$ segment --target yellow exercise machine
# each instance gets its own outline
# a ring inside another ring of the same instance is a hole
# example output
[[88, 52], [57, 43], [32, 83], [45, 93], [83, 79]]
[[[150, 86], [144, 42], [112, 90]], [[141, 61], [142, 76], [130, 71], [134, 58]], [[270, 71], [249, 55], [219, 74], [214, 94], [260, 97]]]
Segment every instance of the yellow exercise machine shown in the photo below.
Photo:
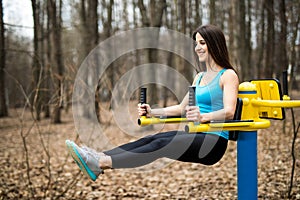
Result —
[[[300, 100], [290, 100], [287, 90], [287, 75], [285, 71], [283, 78], [283, 85], [284, 95], [282, 95], [281, 88], [279, 81], [273, 79], [253, 80], [248, 82], [244, 82], [239, 85], [238, 99], [234, 120], [216, 121], [212, 121], [209, 123], [196, 124], [193, 122], [188, 122], [186, 118], [182, 117], [175, 117], [171, 118], [167, 117], [155, 117], [147, 118], [145, 115], [138, 119], [138, 124], [142, 126], [161, 123], [178, 123], [185, 122], [189, 123], [185, 126], [185, 131], [191, 133], [216, 131], [227, 130], [229, 131], [229, 140], [237, 140], [237, 157], [238, 179], [238, 199], [257, 199], [257, 130], [270, 127], [271, 123], [269, 119], [277, 119], [281, 120], [285, 118], [284, 108], [300, 107]], [[195, 105], [195, 87], [189, 87], [189, 105]], [[146, 88], [142, 88], [141, 91], [140, 103], [146, 103]]]
[[[281, 96], [281, 92], [280, 83], [274, 79], [264, 79], [262, 80], [253, 80], [249, 82], [244, 82], [239, 85], [239, 92], [238, 97], [242, 102], [242, 109], [235, 112], [241, 112], [241, 118], [227, 121], [213, 121], [209, 123], [201, 124], [195, 124], [190, 121], [186, 127], [186, 131], [191, 133], [200, 132], [205, 132], [223, 130], [235, 131], [236, 130], [244, 130], [249, 131], [268, 128], [271, 124], [269, 120], [265, 119], [278, 119], [282, 120], [286, 117], [283, 108], [300, 107], [300, 100], [291, 100], [287, 95]], [[137, 120], [140, 126], [144, 126], [154, 124], [175, 123], [188, 122], [188, 120], [184, 117], [167, 117], [169, 116], [153, 117], [150, 118], [143, 116]], [[146, 103], [146, 88], [141, 88], [140, 104]], [[194, 86], [189, 88], [190, 99], [193, 98], [194, 92]], [[189, 102], [194, 102], [194, 99]]]

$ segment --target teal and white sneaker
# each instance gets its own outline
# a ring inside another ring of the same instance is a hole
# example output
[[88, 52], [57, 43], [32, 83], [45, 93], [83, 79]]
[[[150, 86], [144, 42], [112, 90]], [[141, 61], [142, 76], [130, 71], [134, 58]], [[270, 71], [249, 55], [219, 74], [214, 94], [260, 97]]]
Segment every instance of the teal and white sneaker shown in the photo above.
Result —
[[69, 140], [66, 140], [66, 145], [70, 154], [83, 173], [87, 176], [94, 181], [95, 181], [100, 174], [104, 172], [103, 171], [99, 166], [99, 155], [94, 152], [85, 150], [86, 149], [81, 148], [78, 146], [73, 142]]
[[98, 160], [100, 159], [100, 153], [93, 149], [86, 146], [81, 146], [81, 149], [85, 151], [93, 156]]

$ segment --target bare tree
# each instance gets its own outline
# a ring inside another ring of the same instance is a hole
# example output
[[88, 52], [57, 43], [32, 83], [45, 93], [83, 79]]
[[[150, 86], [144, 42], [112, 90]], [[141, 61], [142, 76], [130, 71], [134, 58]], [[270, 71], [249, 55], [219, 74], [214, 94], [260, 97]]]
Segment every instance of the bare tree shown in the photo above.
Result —
[[[241, 66], [241, 80], [248, 80], [252, 77], [251, 68], [251, 19], [250, 6], [249, 0], [240, 0], [242, 1], [238, 1], [239, 9], [239, 39], [238, 37], [239, 45], [239, 50], [238, 48], [239, 54], [239, 62]], [[248, 19], [248, 21], [245, 20]]]
[[[237, 0], [230, 0], [229, 9], [230, 10], [228, 18], [228, 25], [229, 41], [228, 46], [230, 54], [231, 62], [235, 65], [239, 64], [238, 63], [237, 58], [238, 58], [237, 53], [237, 29], [236, 31], [237, 21]], [[239, 70], [238, 66], [237, 69], [238, 70]]]
[[41, 64], [40, 60], [39, 53], [41, 47], [39, 45], [39, 38], [41, 38], [41, 35], [39, 35], [40, 19], [40, 1], [38, 0], [33, 0], [31, 1], [32, 5], [33, 16], [34, 28], [34, 40], [33, 38], [34, 44], [34, 51], [32, 67], [32, 72], [33, 78], [32, 83], [32, 87], [34, 91], [33, 95], [31, 98], [31, 106], [32, 104], [34, 111], [35, 109], [36, 119], [40, 121], [41, 105], [41, 90], [40, 86], [42, 76], [41, 75], [42, 71], [41, 68]]
[[257, 47], [256, 53], [257, 51], [256, 58], [256, 62], [254, 63], [255, 65], [257, 79], [263, 77], [264, 64], [263, 62], [265, 53], [264, 48], [265, 50], [265, 15], [264, 2], [265, 0], [261, 1], [258, 1], [256, 5], [256, 9], [255, 9], [257, 21], [256, 25], [257, 35], [256, 41], [257, 41]]
[[[150, 6], [146, 7], [143, 0], [138, 0], [138, 6], [141, 14], [141, 18], [143, 27], [161, 27], [162, 23], [163, 15], [165, 8], [167, 5], [165, 0], [158, 1], [152, 0], [150, 0], [149, 5]], [[154, 104], [158, 102], [157, 89], [155, 85], [150, 85], [149, 88], [149, 105]], [[157, 50], [153, 49], [149, 49], [147, 53], [147, 63], [153, 63], [157, 62]], [[150, 71], [146, 73], [148, 74], [151, 80], [155, 80], [155, 71], [151, 68]], [[153, 39], [155, 40], [151, 42], [158, 42], [159, 40], [159, 32], [155, 32], [156, 36], [154, 36], [158, 39]]]
[[296, 45], [297, 41], [298, 36], [299, 38], [300, 22], [300, 17], [299, 13], [300, 11], [300, 7], [299, 2], [296, 6], [292, 3], [288, 4], [290, 19], [291, 38], [290, 43], [290, 59], [291, 69], [291, 73], [290, 75], [291, 79], [289, 87], [290, 91], [293, 87], [299, 90], [299, 86], [298, 86], [295, 78], [297, 74], [299, 77], [300, 63], [300, 54], [299, 43], [298, 46]]
[[0, 58], [0, 117], [8, 116], [8, 109], [6, 104], [6, 100], [7, 94], [6, 95], [5, 76], [5, 70], [4, 72], [5, 66], [6, 54], [5, 49], [5, 33], [3, 17], [3, 7], [2, 0], [0, 2], [0, 53], [1, 51]]
[[107, 14], [106, 17], [102, 15], [102, 19], [104, 26], [103, 30], [104, 38], [102, 39], [105, 39], [111, 36], [113, 30], [112, 29], [112, 23], [113, 17], [112, 19], [113, 15], [112, 17], [113, 12], [114, 0], [110, 0], [108, 6], [105, 2], [107, 1], [103, 0], [102, 3], [102, 7], [107, 10]]
[[61, 12], [62, 4], [62, 0], [58, 0], [58, 2], [55, 0], [48, 0], [49, 18], [50, 24], [51, 30], [50, 28], [51, 34], [51, 59], [52, 63], [56, 68], [57, 72], [55, 75], [56, 79], [55, 85], [56, 95], [54, 108], [52, 118], [51, 118], [53, 123], [60, 123], [61, 121], [62, 96], [63, 88], [63, 83], [64, 79], [63, 75], [64, 73], [64, 69], [62, 51], [62, 37], [61, 39], [62, 23]]
[[194, 28], [196, 28], [202, 24], [202, 20], [203, 16], [202, 7], [201, 0], [199, 1], [200, 0], [195, 0], [194, 5], [195, 17], [195, 21]]
[[[180, 20], [179, 21], [180, 25], [179, 27], [179, 31], [184, 34], [187, 34], [187, 30], [189, 29], [191, 30], [192, 29], [192, 25], [191, 24], [187, 24], [187, 10], [189, 10], [191, 8], [189, 4], [190, 2], [183, 0], [182, 0], [178, 2], [179, 10], [179, 16], [178, 16]], [[177, 69], [180, 73], [181, 74], [185, 76], [187, 80], [192, 80], [193, 75], [193, 71], [191, 69], [187, 67], [188, 63], [183, 59], [179, 57], [177, 57], [178, 60], [177, 65]], [[178, 92], [183, 94], [187, 92], [187, 88], [182, 88], [180, 84], [178, 90]], [[186, 54], [189, 52], [183, 52]], [[186, 57], [187, 57], [187, 55], [183, 56]], [[179, 47], [177, 48], [181, 48], [183, 47]]]
[[274, 66], [274, 49], [275, 51], [274, 44], [275, 39], [274, 20], [275, 20], [274, 15], [274, 1], [272, 0], [268, 0], [263, 3], [265, 3], [265, 7], [267, 11], [267, 32], [266, 51], [266, 62], [264, 72], [264, 76], [269, 76], [267, 77], [273, 76], [275, 64]]
[[[104, 2], [106, 1], [104, 0], [102, 2], [102, 7], [107, 10], [107, 15], [105, 16], [101, 16], [103, 24], [104, 24], [103, 33], [103, 40], [109, 38], [113, 33], [112, 23], [113, 21], [113, 12], [114, 0], [110, 0], [108, 5]], [[116, 78], [116, 74], [117, 68], [115, 67], [115, 63], [112, 63], [108, 69], [107, 70], [108, 75], [106, 81], [107, 82], [109, 86], [109, 90], [113, 91], [112, 90], [114, 87], [115, 82]], [[112, 101], [110, 107], [111, 108], [113, 108], [115, 102]], [[110, 48], [112, 52], [114, 49], [114, 48]]]
[[287, 26], [286, 9], [285, 0], [280, 0], [279, 3], [279, 12], [280, 26], [280, 30], [278, 34], [280, 43], [275, 43], [278, 57], [277, 55], [276, 57], [278, 60], [276, 67], [276, 76], [278, 79], [281, 75], [281, 73], [282, 69], [283, 69], [287, 70], [288, 68], [287, 46]]
[[209, 16], [210, 24], [215, 24], [216, 22], [216, 13], [215, 15], [216, 9], [216, 4], [215, 0], [209, 0]]
[[90, 0], [81, 0], [80, 3], [80, 7], [79, 11], [80, 15], [80, 33], [82, 36], [83, 43], [82, 45], [84, 49], [82, 57], [84, 58], [98, 43], [99, 39], [98, 26], [98, 1]]
[[128, 1], [124, 0], [122, 1], [123, 3], [123, 12], [122, 16], [124, 20], [124, 27], [122, 27], [126, 30], [128, 30], [130, 26], [129, 18], [127, 17], [129, 17], [128, 10]]
[[44, 71], [45, 75], [44, 73], [45, 78], [44, 87], [48, 89], [44, 90], [43, 101], [46, 103], [43, 105], [43, 109], [45, 114], [45, 118], [50, 118], [51, 114], [49, 102], [51, 101], [51, 94], [50, 90], [51, 78], [51, 70], [52, 62], [51, 53], [52, 55], [51, 35], [51, 20], [49, 19], [50, 13], [50, 9], [48, 5], [48, 1], [44, 2], [44, 7], [45, 13], [43, 13], [43, 18], [46, 18], [45, 30], [44, 39], [43, 43], [46, 43], [40, 46], [43, 46], [41, 53], [44, 54], [43, 52], [45, 52]]

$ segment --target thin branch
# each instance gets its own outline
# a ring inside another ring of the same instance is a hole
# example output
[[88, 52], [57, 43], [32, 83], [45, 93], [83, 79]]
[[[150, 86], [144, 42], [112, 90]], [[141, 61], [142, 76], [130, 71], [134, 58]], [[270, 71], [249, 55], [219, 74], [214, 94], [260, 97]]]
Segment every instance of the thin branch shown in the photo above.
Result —
[[25, 53], [30, 55], [30, 54], [35, 52], [28, 50], [24, 50], [20, 49], [22, 50], [18, 49], [14, 49], [6, 48], [5, 51], [10, 52], [8, 51], [12, 52]]
[[298, 130], [299, 132], [300, 122], [296, 128], [296, 121], [294, 113], [293, 108], [291, 108], [292, 119], [293, 125], [293, 134], [292, 149], [292, 153], [291, 151], [293, 161], [292, 162], [292, 167], [290, 181], [290, 182], [289, 188], [288, 195], [289, 200], [292, 196], [291, 192], [292, 194], [293, 182], [295, 169], [296, 163], [295, 146]]
[[23, 131], [24, 123], [23, 125], [23, 121], [20, 117], [21, 128], [20, 133], [20, 137], [21, 135], [24, 150], [25, 156], [26, 172], [27, 179], [28, 183], [28, 188], [30, 193], [32, 197], [34, 197], [33, 184], [31, 180], [30, 171], [29, 155], [27, 146], [26, 137], [30, 134], [28, 133], [32, 130], [34, 123], [31, 126], [28, 130], [26, 134], [25, 135]]
[[12, 27], [21, 28], [29, 29], [33, 29], [33, 27], [29, 26], [19, 25], [7, 23], [4, 23], [4, 25]]

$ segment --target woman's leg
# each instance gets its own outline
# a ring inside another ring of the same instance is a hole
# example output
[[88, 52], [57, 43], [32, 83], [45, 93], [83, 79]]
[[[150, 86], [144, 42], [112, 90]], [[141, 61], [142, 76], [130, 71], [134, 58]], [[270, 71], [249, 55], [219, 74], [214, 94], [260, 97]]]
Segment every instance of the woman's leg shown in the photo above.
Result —
[[168, 134], [155, 135], [141, 145], [132, 145], [136, 148], [132, 148], [128, 151], [123, 150], [116, 154], [109, 154], [110, 152], [106, 152], [111, 159], [113, 169], [114, 168], [130, 168], [142, 166], [150, 163], [154, 161], [159, 158], [165, 157], [170, 158], [176, 160], [187, 162], [194, 162], [209, 165], [213, 164], [220, 160], [224, 154], [227, 146], [227, 140], [221, 137], [214, 135], [209, 135], [200, 133], [196, 134], [188, 134], [184, 132], [167, 132]]
[[154, 140], [161, 138], [171, 138], [175, 136], [177, 134], [179, 134], [179, 132], [175, 131], [172, 131], [168, 132], [158, 133], [154, 135], [150, 135], [137, 140], [133, 142], [127, 143], [112, 149], [107, 151], [104, 151], [103, 153], [110, 156], [113, 155], [119, 154], [128, 151], [133, 151], [133, 152], [138, 148], [146, 145], [150, 143]]
[[[103, 169], [110, 168], [130, 168], [142, 166], [152, 162], [159, 158], [165, 157], [180, 161], [202, 163], [202, 164], [211, 165], [219, 161], [225, 153], [227, 146], [227, 140], [221, 137], [214, 135], [198, 133], [196, 134], [190, 134], [183, 132], [168, 132], [154, 135], [149, 137], [146, 142], [142, 140], [140, 141], [122, 145], [125, 149], [129, 149], [131, 151], [125, 151], [124, 149], [117, 154], [114, 154], [101, 156], [97, 155], [92, 151], [77, 146], [74, 142], [67, 140], [66, 144], [71, 155], [82, 171], [93, 180], [96, 180], [99, 174], [103, 172]], [[107, 151], [108, 154], [111, 152]]]
[[200, 163], [206, 165], [212, 165], [216, 163], [222, 158], [225, 153], [227, 148], [228, 140], [222, 137], [216, 135], [210, 134], [204, 134], [204, 137], [199, 134], [198, 134], [189, 147], [182, 155], [178, 160], [180, 161], [187, 162]]
[[101, 157], [101, 159], [99, 159], [99, 164], [102, 169], [113, 168], [112, 161], [112, 157], [110, 156], [121, 154], [127, 152], [134, 152], [139, 151], [140, 148], [147, 150], [143, 148], [149, 146], [148, 144], [149, 144], [155, 140], [157, 140], [163, 138], [167, 138], [167, 140], [171, 140], [176, 134], [181, 134], [176, 131], [175, 131], [172, 131], [168, 132], [158, 133], [154, 135], [150, 135], [140, 139], [133, 142], [127, 143], [113, 149], [99, 153]]

